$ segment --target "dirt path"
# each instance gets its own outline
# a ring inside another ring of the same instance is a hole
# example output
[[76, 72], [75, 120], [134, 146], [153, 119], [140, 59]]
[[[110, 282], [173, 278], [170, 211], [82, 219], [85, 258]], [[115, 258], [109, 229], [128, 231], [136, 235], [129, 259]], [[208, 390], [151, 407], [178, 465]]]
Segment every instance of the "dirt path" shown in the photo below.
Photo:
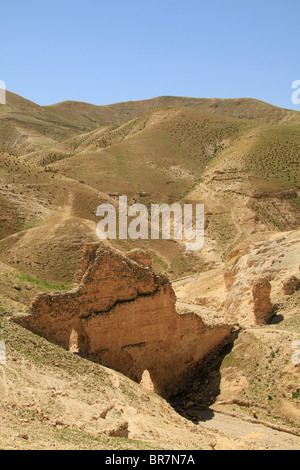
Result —
[[196, 275], [191, 275], [181, 279], [176, 280], [172, 282], [173, 287], [177, 287], [181, 285], [185, 284], [198, 279], [201, 277], [201, 274], [194, 274]]
[[72, 217], [72, 213], [74, 200], [74, 194], [70, 192], [67, 197], [67, 198], [66, 202], [64, 206], [58, 208], [59, 214], [61, 218], [61, 222], [63, 222], [67, 220]]
[[222, 441], [222, 436], [231, 439], [237, 439], [239, 444], [245, 447], [257, 449], [284, 450], [300, 450], [300, 438], [289, 433], [274, 430], [262, 424], [257, 424], [249, 422], [237, 417], [233, 417], [225, 414], [208, 410], [199, 412], [203, 420], [200, 425], [206, 429], [214, 431], [220, 434], [220, 444]]
[[[200, 418], [199, 426], [217, 433], [217, 449], [226, 449], [230, 448], [251, 449], [288, 450], [300, 450], [300, 437], [296, 436], [284, 429], [280, 430], [273, 429], [271, 424], [253, 421], [249, 418], [240, 416], [234, 416], [222, 409], [222, 407], [201, 411], [193, 410], [193, 415]], [[273, 326], [269, 329], [263, 329], [256, 327], [246, 329], [260, 339], [277, 339], [282, 341], [285, 336], [290, 336], [292, 332], [279, 329]], [[180, 309], [185, 309], [193, 311], [201, 316], [204, 321], [208, 318], [211, 323], [217, 313], [210, 309], [195, 304], [177, 301], [176, 306]], [[174, 288], [195, 280], [202, 276], [197, 274], [172, 282]]]
[[204, 316], [211, 314], [212, 312], [212, 310], [205, 307], [200, 306], [195, 304], [191, 304], [183, 302], [178, 301], [176, 304], [176, 306], [180, 309], [187, 309], [195, 312], [196, 313], [206, 315]]

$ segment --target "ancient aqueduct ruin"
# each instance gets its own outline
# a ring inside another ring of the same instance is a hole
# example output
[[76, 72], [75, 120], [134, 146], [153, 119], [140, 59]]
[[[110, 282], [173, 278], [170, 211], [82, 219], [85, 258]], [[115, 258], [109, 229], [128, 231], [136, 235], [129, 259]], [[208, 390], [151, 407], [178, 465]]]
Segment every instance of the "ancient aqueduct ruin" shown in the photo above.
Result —
[[91, 360], [118, 371], [139, 383], [147, 376], [155, 392], [165, 395], [174, 392], [190, 372], [200, 365], [211, 352], [225, 344], [231, 336], [232, 326], [222, 324], [215, 326], [205, 325], [200, 317], [194, 313], [178, 314], [175, 307], [176, 297], [168, 278], [153, 272], [151, 256], [144, 252], [135, 250], [125, 255], [102, 244], [92, 244], [86, 246], [83, 257], [78, 287], [69, 292], [49, 294], [40, 294], [31, 305], [29, 315], [22, 319], [23, 325], [47, 339], [67, 349], [78, 353]]

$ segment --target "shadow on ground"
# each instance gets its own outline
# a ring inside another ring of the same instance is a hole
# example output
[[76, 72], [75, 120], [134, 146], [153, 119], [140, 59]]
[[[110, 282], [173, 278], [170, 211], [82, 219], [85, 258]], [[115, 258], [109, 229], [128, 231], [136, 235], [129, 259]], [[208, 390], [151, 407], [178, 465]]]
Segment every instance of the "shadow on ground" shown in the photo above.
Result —
[[193, 371], [189, 379], [187, 379], [185, 387], [181, 389], [174, 395], [168, 398], [168, 401], [175, 411], [185, 418], [197, 424], [201, 422], [209, 421], [214, 417], [214, 413], [210, 408], [215, 402], [220, 393], [221, 374], [220, 369], [223, 362], [227, 355], [231, 353], [235, 341], [238, 337], [240, 330], [233, 333], [231, 342], [225, 346], [222, 350], [209, 356], [204, 365], [201, 366], [201, 370]]
[[281, 314], [277, 314], [279, 315], [275, 315], [270, 321], [269, 324], [272, 325], [278, 324], [282, 322], [284, 319], [283, 315]]

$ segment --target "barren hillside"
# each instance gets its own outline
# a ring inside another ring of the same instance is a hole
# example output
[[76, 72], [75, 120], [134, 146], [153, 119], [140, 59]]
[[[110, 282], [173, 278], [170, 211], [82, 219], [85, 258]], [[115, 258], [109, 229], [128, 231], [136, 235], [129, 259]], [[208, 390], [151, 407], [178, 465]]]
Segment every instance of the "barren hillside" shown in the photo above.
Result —
[[[0, 338], [7, 343], [7, 366], [0, 365], [1, 419], [0, 432], [2, 448], [182, 448], [288, 448], [299, 448], [300, 418], [299, 366], [292, 364], [293, 343], [299, 340], [299, 266], [300, 188], [299, 167], [300, 145], [300, 114], [251, 99], [222, 100], [169, 97], [103, 106], [68, 101], [44, 107], [8, 92], [7, 104], [0, 106], [0, 304], [1, 323]], [[112, 240], [110, 245], [124, 253], [134, 248], [146, 250], [152, 257], [154, 270], [172, 279], [177, 298], [177, 312], [193, 311], [210, 324], [220, 321], [238, 325], [232, 344], [215, 357], [210, 356], [195, 381], [168, 402], [116, 372], [65, 351], [12, 322], [14, 318], [25, 314], [39, 292], [69, 291], [76, 285], [84, 245], [96, 242], [97, 206], [107, 202], [117, 207], [119, 195], [127, 195], [129, 204], [140, 202], [148, 207], [153, 203], [200, 203], [205, 205], [205, 246], [200, 252], [187, 251], [181, 240]], [[5, 431], [9, 422], [12, 432]]]

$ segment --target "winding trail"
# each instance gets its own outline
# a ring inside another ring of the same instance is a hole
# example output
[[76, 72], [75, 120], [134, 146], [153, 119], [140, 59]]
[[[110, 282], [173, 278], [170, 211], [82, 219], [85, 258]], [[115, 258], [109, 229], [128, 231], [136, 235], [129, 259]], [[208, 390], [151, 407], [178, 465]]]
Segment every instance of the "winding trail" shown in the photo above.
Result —
[[219, 411], [215, 412], [209, 411], [202, 411], [201, 416], [203, 420], [200, 425], [203, 428], [214, 431], [220, 434], [219, 441], [222, 444], [222, 437], [224, 437], [236, 440], [238, 444], [245, 448], [249, 448], [267, 450], [300, 450], [300, 437], [293, 435], [288, 432], [280, 431], [273, 429], [267, 425], [262, 424], [261, 422], [255, 423], [251, 420], [243, 419], [237, 416], [233, 416]]

